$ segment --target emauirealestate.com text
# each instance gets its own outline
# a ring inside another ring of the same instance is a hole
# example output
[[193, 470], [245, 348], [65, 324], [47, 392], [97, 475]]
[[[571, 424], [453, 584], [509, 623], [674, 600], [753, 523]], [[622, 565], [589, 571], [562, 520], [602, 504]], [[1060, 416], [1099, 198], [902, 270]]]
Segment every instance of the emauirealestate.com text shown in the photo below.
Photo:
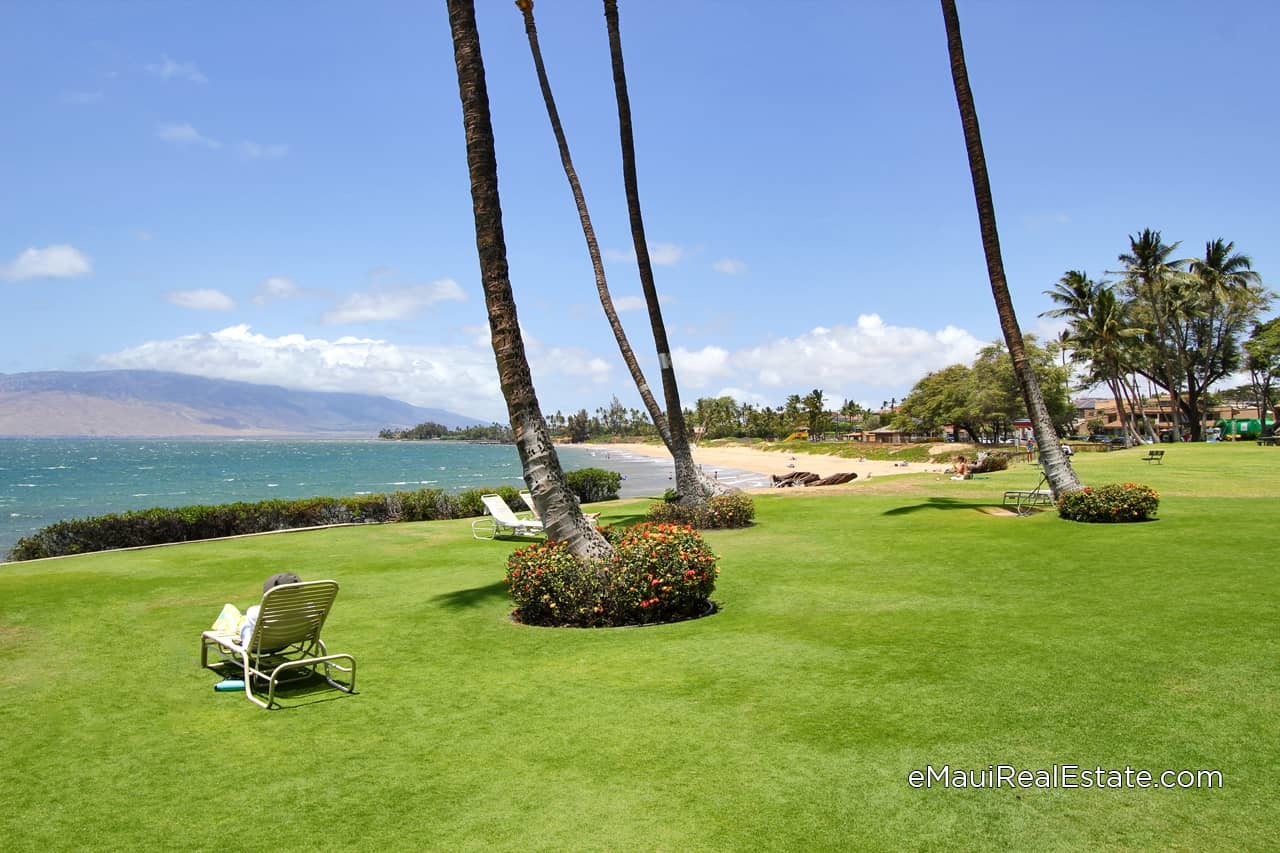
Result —
[[1221, 770], [1143, 770], [1126, 766], [1122, 768], [1085, 767], [1069, 764], [1056, 764], [1049, 768], [1021, 769], [1012, 765], [994, 764], [978, 769], [953, 767], [948, 764], [936, 767], [932, 765], [908, 772], [908, 784], [913, 788], [932, 788], [1091, 789], [1210, 789], [1224, 787]]

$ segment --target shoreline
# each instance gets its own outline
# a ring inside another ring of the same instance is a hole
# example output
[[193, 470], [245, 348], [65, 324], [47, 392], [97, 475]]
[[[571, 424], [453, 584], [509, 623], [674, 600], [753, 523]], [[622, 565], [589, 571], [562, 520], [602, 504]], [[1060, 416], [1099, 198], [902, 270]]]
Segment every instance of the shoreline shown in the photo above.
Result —
[[[853, 472], [857, 474], [856, 482], [880, 477], [907, 474], [932, 473], [937, 474], [950, 472], [950, 465], [942, 463], [898, 462], [841, 457], [824, 454], [791, 454], [784, 451], [767, 451], [742, 447], [702, 447], [694, 445], [692, 449], [693, 460], [711, 477], [720, 469], [748, 471], [764, 477], [783, 476], [806, 470], [824, 478], [839, 473]], [[620, 452], [655, 458], [671, 458], [665, 446], [635, 443], [597, 444], [584, 442], [575, 446], [598, 452]]]

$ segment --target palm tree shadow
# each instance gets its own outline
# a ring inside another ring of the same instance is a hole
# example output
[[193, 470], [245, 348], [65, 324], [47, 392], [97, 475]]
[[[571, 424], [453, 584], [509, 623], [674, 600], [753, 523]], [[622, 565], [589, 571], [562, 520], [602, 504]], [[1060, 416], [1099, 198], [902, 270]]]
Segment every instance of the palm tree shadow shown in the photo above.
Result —
[[435, 596], [430, 600], [452, 609], [461, 609], [475, 607], [495, 598], [507, 598], [508, 592], [505, 581], [497, 581], [487, 585], [443, 593]]
[[891, 516], [903, 515], [926, 510], [981, 510], [983, 505], [959, 500], [954, 498], [945, 498], [933, 497], [922, 503], [898, 507], [885, 511], [882, 515]]

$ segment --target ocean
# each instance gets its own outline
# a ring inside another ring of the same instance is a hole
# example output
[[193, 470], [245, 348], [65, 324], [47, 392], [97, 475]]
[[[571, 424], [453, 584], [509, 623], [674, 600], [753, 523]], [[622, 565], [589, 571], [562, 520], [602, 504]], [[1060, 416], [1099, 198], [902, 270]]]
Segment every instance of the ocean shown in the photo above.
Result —
[[[454, 492], [479, 486], [524, 485], [515, 446], [436, 441], [406, 442], [371, 440], [209, 440], [29, 439], [0, 438], [0, 559], [18, 539], [56, 521], [137, 509], [318, 496], [344, 496], [435, 487]], [[673, 485], [671, 460], [646, 457], [621, 451], [564, 446], [556, 448], [566, 471], [595, 466], [623, 474], [621, 497], [656, 496]], [[767, 484], [767, 478], [749, 472], [719, 469], [720, 480], [746, 488]]]

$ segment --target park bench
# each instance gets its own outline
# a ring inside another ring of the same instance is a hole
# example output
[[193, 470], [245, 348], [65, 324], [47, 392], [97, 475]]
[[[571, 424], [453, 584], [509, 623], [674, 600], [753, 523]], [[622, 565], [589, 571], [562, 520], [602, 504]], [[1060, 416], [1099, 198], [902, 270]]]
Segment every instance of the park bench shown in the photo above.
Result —
[[1165, 450], [1154, 450], [1154, 449], [1147, 452], [1146, 456], [1142, 457], [1142, 461], [1147, 462], [1154, 462], [1158, 464], [1162, 464], [1162, 460], [1165, 453]]
[[1048, 489], [1043, 487], [1047, 482], [1047, 476], [1042, 475], [1040, 481], [1034, 489], [1012, 489], [1003, 491], [1002, 506], [1012, 505], [1017, 515], [1025, 517], [1030, 515], [1035, 507], [1049, 506], [1053, 504], [1052, 492]]

